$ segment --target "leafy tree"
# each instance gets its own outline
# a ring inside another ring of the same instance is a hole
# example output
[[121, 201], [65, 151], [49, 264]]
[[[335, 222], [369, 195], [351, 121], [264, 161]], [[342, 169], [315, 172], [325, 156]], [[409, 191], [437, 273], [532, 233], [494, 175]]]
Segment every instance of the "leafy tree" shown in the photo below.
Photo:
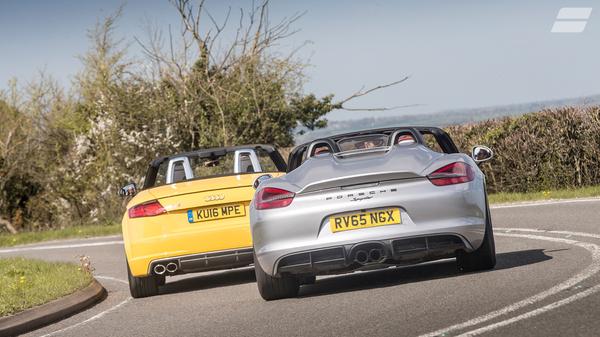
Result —
[[149, 162], [157, 156], [207, 147], [234, 145], [249, 143], [269, 143], [284, 147], [293, 146], [295, 131], [300, 126], [312, 130], [325, 127], [328, 123], [324, 116], [333, 109], [346, 109], [345, 104], [355, 98], [399, 82], [358, 92], [337, 102], [332, 94], [320, 98], [302, 91], [305, 64], [293, 54], [280, 55], [273, 49], [279, 42], [294, 33], [292, 26], [301, 15], [296, 15], [273, 24], [268, 17], [268, 0], [241, 12], [234, 36], [222, 37], [230, 17], [218, 24], [201, 3], [182, 0], [172, 2], [181, 19], [182, 27], [179, 35], [168, 34], [168, 40], [155, 31], [147, 42], [141, 44], [148, 56], [143, 61], [130, 59], [125, 42], [114, 37], [121, 10], [101, 21], [88, 34], [93, 47], [80, 58], [84, 67], [76, 78], [71, 91], [66, 93], [50, 78], [44, 76], [28, 85], [25, 95], [7, 103], [8, 93], [0, 103], [0, 173], [0, 216], [5, 227], [15, 232], [23, 224], [31, 230], [75, 224], [118, 221], [123, 211], [121, 200], [116, 197], [117, 188], [127, 181], [141, 181]]

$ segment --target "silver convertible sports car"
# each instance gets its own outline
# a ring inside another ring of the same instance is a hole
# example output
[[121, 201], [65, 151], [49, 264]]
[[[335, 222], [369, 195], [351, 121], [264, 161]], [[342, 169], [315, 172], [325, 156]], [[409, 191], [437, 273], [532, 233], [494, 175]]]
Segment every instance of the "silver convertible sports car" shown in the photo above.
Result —
[[494, 268], [496, 261], [493, 233], [486, 193], [485, 178], [477, 164], [492, 158], [492, 150], [483, 146], [474, 146], [471, 156], [460, 153], [448, 134], [439, 128], [429, 127], [403, 127], [372, 130], [339, 135], [317, 140], [296, 147], [289, 156], [287, 175], [275, 178], [261, 176], [255, 182], [256, 192], [250, 210], [256, 277], [261, 296], [267, 300], [296, 296], [301, 284], [314, 282], [315, 275], [332, 274], [410, 264], [433, 260], [456, 257], [458, 268], [462, 271], [474, 271]]

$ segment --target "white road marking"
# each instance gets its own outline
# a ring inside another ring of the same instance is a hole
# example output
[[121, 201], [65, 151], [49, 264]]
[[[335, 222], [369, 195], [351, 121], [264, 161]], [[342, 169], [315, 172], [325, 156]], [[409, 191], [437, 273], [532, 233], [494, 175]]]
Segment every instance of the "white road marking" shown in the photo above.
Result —
[[579, 199], [568, 199], [560, 200], [538, 201], [528, 202], [503, 205], [491, 205], [490, 208], [493, 209], [513, 208], [524, 207], [531, 207], [548, 205], [559, 204], [575, 203], [590, 202], [596, 202], [600, 201], [600, 198], [581, 198]]
[[[592, 256], [592, 263], [581, 272], [561, 283], [549, 289], [525, 299], [509, 305], [503, 308], [458, 324], [453, 325], [433, 332], [421, 335], [420, 337], [431, 337], [444, 335], [450, 332], [467, 328], [486, 322], [495, 318], [526, 307], [572, 287], [600, 271], [600, 246], [593, 244], [567, 239], [525, 234], [515, 234], [495, 233], [495, 235], [502, 236], [551, 241], [575, 245], [583, 248], [589, 251]], [[518, 228], [512, 228], [511, 230], [516, 231], [521, 230]], [[525, 316], [520, 319], [525, 319]], [[529, 231], [529, 229], [524, 230]]]
[[[123, 306], [132, 300], [132, 297], [129, 297], [124, 300], [110, 308], [95, 315], [85, 320], [75, 324], [53, 332], [40, 336], [41, 337], [47, 337], [56, 335], [75, 328], [83, 325], [90, 322], [101, 318], [107, 314], [114, 311]], [[95, 278], [109, 280], [122, 283], [128, 284], [127, 281], [107, 276], [95, 276]]]
[[10, 253], [28, 251], [46, 250], [61, 249], [65, 249], [85, 247], [90, 247], [110, 245], [119, 245], [124, 243], [121, 239], [116, 241], [110, 241], [87, 243], [74, 244], [56, 245], [37, 246], [29, 247], [20, 247], [16, 248], [4, 249], [0, 250], [0, 253]]
[[75, 324], [48, 334], [43, 335], [40, 337], [47, 337], [56, 335], [75, 328], [95, 320], [101, 318], [107, 314], [121, 307], [131, 301], [132, 299], [133, 298], [129, 297], [128, 298], [124, 300], [116, 305], [100, 313], [85, 320]]
[[586, 297], [600, 291], [600, 284], [593, 287], [566, 298], [537, 309], [533, 310], [506, 320], [464, 333], [459, 335], [459, 337], [475, 336], [513, 323], [521, 320], [530, 318], [565, 305]]
[[128, 281], [108, 276], [95, 275], [97, 276], [93, 276], [97, 279], [102, 279], [109, 280], [122, 283], [127, 285], [129, 284]]
[[[547, 233], [552, 234], [556, 234], [572, 236], [588, 237], [593, 238], [600, 239], [600, 234], [597, 234], [582, 232], [567, 231], [555, 230], [533, 229], [520, 228], [515, 231], [524, 232]], [[513, 230], [513, 228], [494, 228], [494, 230], [501, 230], [509, 232]]]

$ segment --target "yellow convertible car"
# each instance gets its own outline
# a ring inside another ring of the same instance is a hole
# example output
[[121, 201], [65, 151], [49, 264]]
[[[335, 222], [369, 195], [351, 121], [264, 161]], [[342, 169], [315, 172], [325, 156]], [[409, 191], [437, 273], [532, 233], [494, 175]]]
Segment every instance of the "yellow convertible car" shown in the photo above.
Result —
[[166, 276], [195, 272], [242, 267], [253, 263], [252, 242], [249, 224], [249, 205], [255, 191], [253, 184], [259, 184], [261, 180], [282, 175], [286, 170], [285, 161], [272, 145], [249, 145], [233, 147], [206, 149], [159, 158], [151, 163], [146, 175], [143, 188], [138, 192], [134, 183], [121, 188], [119, 195], [132, 196], [122, 221], [122, 227], [131, 295], [135, 298], [151, 296], [158, 293], [158, 287], [164, 284]]

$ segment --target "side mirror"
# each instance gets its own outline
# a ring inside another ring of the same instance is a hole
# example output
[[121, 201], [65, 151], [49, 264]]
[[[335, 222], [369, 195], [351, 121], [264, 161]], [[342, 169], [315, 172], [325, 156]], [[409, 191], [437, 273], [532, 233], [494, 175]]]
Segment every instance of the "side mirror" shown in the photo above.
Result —
[[254, 189], [257, 189], [262, 182], [272, 178], [272, 175], [268, 174], [264, 174], [256, 178], [253, 184]]
[[477, 145], [472, 148], [471, 156], [475, 161], [478, 164], [489, 160], [492, 159], [493, 155], [493, 151], [489, 148], [485, 146]]
[[135, 183], [130, 183], [121, 188], [118, 192], [119, 195], [123, 197], [136, 195], [137, 191], [137, 187]]

